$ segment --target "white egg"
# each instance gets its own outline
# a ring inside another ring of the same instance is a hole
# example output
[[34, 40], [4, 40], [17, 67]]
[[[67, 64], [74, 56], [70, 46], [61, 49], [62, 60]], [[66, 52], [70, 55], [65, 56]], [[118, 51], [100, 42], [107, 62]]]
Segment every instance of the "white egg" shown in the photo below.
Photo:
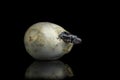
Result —
[[73, 46], [73, 43], [67, 43], [63, 41], [63, 40], [59, 38], [60, 33], [65, 32], [63, 31], [69, 32], [67, 31], [63, 28], [60, 26], [53, 23], [47, 22], [40, 22], [38, 23], [37, 23], [31, 26], [30, 27], [26, 32], [24, 38], [24, 44], [27, 52], [34, 58], [40, 60], [53, 60], [58, 59], [64, 55], [65, 54], [70, 52]]

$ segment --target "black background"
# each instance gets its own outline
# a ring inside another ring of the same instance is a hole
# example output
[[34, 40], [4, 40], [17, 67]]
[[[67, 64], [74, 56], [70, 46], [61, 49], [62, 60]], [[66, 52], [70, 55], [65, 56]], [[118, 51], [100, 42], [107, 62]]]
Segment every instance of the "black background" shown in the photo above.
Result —
[[8, 33], [3, 36], [5, 40], [7, 46], [5, 46], [6, 50], [4, 50], [5, 54], [3, 54], [5, 58], [2, 59], [4, 65], [3, 68], [3, 74], [5, 74], [7, 76], [3, 78], [5, 78], [9, 77], [10, 79], [23, 80], [24, 80], [24, 74], [27, 68], [30, 64], [35, 61], [26, 51], [24, 45], [24, 41], [23, 43], [25, 31], [33, 24], [39, 22], [52, 22], [59, 25], [63, 27], [70, 32], [78, 36], [82, 39], [82, 43], [78, 45], [75, 45], [69, 54], [66, 55], [59, 59], [61, 61], [66, 64], [67, 64], [72, 68], [74, 75], [75, 76], [67, 80], [78, 80], [89, 79], [89, 75], [90, 73], [89, 71], [91, 64], [90, 60], [91, 62], [90, 54], [88, 50], [88, 31], [90, 20], [89, 18], [90, 14], [89, 9], [84, 7], [76, 8], [65, 8], [67, 9], [61, 8], [57, 9], [49, 8], [32, 8], [31, 7], [25, 8], [18, 7], [16, 8], [11, 8], [10, 12], [8, 9], [9, 14], [5, 14], [5, 24], [3, 25], [8, 26], [1, 30], [6, 30]]

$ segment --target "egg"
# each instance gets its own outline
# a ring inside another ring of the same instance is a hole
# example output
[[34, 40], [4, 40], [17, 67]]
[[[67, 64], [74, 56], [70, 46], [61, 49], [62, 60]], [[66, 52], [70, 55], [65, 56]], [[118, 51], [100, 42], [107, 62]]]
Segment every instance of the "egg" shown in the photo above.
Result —
[[25, 33], [24, 39], [24, 43], [26, 51], [34, 58], [40, 60], [54, 60], [58, 59], [64, 55], [70, 52], [73, 46], [73, 44], [78, 44], [82, 41], [80, 37], [79, 39], [76, 35], [71, 34], [70, 32], [66, 30], [62, 27], [56, 24], [48, 22], [39, 22], [35, 24], [34, 24], [28, 28], [28, 29]]
[[24, 41], [25, 48], [28, 53], [34, 58], [40, 60], [54, 60], [58, 59], [64, 55], [70, 52], [73, 46], [73, 43], [67, 43], [61, 39], [60, 40], [59, 35], [63, 32], [69, 32], [62, 27], [56, 24], [48, 22], [39, 22], [37, 23], [36, 23], [29, 27], [27, 31], [25, 32]]

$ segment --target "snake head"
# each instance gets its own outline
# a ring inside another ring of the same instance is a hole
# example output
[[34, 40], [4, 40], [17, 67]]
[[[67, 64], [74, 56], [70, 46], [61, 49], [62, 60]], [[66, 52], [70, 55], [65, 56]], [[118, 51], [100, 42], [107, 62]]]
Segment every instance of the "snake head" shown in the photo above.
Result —
[[72, 34], [64, 31], [65, 32], [62, 32], [59, 36], [59, 38], [63, 40], [64, 42], [69, 43], [77, 44], [81, 43], [82, 40], [75, 35]]

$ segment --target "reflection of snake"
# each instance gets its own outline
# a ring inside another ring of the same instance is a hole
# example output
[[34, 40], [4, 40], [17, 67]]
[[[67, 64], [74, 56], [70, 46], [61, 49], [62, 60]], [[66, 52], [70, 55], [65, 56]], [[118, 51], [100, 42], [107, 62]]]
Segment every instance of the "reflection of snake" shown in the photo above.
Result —
[[68, 43], [79, 44], [82, 40], [75, 35], [69, 33], [64, 31], [65, 32], [63, 32], [59, 35], [59, 39], [60, 37], [64, 42]]

